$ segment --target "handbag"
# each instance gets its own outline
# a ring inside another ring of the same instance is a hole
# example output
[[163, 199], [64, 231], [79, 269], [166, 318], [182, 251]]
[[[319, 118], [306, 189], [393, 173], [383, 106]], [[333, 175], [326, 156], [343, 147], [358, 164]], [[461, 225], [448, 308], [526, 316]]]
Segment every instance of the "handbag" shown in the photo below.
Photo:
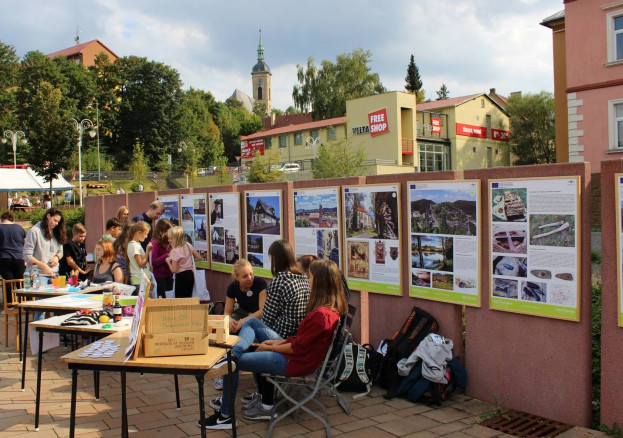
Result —
[[206, 302], [210, 301], [210, 294], [206, 282], [205, 271], [201, 270], [197, 271], [195, 261], [193, 256], [193, 267], [194, 283], [192, 295], [193, 298], [199, 298], [200, 302]]

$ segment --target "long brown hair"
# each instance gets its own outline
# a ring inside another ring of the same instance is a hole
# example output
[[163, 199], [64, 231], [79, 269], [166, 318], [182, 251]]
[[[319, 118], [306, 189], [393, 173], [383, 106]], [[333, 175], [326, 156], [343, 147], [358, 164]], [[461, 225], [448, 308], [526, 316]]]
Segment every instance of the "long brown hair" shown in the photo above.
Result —
[[289, 271], [296, 274], [302, 274], [297, 266], [295, 256], [290, 242], [284, 239], [280, 239], [273, 242], [269, 247], [268, 254], [271, 258], [271, 272], [273, 276], [280, 272]]
[[168, 237], [168, 231], [173, 225], [169, 220], [165, 218], [161, 218], [155, 225], [154, 230], [153, 237], [156, 241], [161, 247], [166, 248], [169, 246]]
[[[45, 237], [49, 240], [53, 237], [57, 240], [59, 244], [64, 244], [66, 240], [66, 229], [64, 217], [62, 211], [57, 208], [53, 207], [46, 210], [41, 220], [41, 225], [42, 231]], [[49, 218], [56, 215], [60, 216], [60, 220], [55, 228], [50, 232], [48, 224]]]
[[123, 226], [121, 231], [115, 240], [113, 247], [116, 254], [120, 254], [125, 255], [127, 250], [127, 246], [132, 237], [130, 232], [132, 227], [133, 223], [132, 221], [127, 221]]
[[341, 275], [338, 267], [333, 261], [327, 260], [318, 260], [311, 263], [310, 268], [311, 275], [313, 276], [310, 296], [307, 305], [307, 311], [310, 312], [319, 307], [325, 306], [342, 316], [346, 314], [347, 310], [347, 305]]

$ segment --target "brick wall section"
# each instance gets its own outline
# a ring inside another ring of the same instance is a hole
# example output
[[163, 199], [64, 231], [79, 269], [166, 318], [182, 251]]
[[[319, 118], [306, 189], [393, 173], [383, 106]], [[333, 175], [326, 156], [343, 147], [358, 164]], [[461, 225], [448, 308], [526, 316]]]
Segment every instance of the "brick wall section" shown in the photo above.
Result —
[[591, 223], [591, 229], [601, 229], [601, 173], [596, 172], [591, 174], [591, 209], [590, 213]]

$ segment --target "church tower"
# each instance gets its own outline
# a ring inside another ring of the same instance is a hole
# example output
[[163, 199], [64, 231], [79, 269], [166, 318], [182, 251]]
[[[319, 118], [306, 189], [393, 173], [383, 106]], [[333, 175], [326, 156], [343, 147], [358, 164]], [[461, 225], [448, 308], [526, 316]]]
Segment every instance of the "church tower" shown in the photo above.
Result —
[[258, 55], [257, 62], [254, 66], [251, 73], [252, 75], [252, 81], [253, 99], [257, 102], [263, 102], [266, 106], [266, 111], [270, 114], [272, 109], [271, 84], [271, 77], [272, 75], [269, 67], [264, 60], [264, 48], [262, 44], [261, 33], [261, 28], [260, 31], [260, 37], [257, 51]]

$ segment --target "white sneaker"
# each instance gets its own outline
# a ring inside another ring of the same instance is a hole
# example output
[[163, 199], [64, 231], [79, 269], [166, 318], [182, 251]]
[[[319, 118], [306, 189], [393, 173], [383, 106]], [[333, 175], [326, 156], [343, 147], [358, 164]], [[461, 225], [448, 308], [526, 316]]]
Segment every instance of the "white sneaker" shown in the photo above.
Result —
[[[213, 385], [214, 389], [218, 390], [222, 390], [223, 388], [223, 377], [222, 376], [216, 377], [213, 382]], [[215, 409], [217, 409], [216, 407]]]

